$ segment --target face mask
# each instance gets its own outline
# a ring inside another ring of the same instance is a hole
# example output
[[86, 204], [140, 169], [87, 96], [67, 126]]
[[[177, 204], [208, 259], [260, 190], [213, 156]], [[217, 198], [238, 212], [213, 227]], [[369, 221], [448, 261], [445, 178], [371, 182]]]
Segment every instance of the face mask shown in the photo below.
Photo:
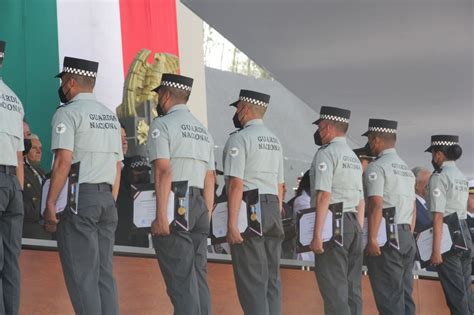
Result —
[[70, 100], [67, 99], [67, 94], [69, 93], [70, 89], [65, 94], [62, 88], [64, 86], [60, 86], [58, 90], [58, 93], [61, 103], [66, 103]]
[[159, 117], [163, 116], [166, 114], [163, 110], [162, 107], [158, 101], [158, 105], [156, 107], [157, 113]]
[[240, 121], [239, 122], [237, 111], [233, 117], [233, 123], [235, 127], [235, 128], [240, 129], [244, 128], [243, 127]]
[[438, 171], [440, 169], [440, 165], [439, 167], [434, 160], [433, 158], [431, 162], [431, 163], [435, 171]]
[[317, 146], [321, 146], [323, 145], [322, 142], [321, 136], [319, 130], [319, 129], [317, 130], [316, 131], [313, 136], [314, 140], [314, 142]]

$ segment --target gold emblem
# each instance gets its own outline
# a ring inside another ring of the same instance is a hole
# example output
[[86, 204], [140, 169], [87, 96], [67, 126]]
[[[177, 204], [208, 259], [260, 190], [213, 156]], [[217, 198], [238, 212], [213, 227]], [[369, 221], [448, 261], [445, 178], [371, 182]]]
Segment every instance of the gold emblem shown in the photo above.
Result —
[[257, 220], [257, 216], [256, 213], [252, 213], [250, 217], [251, 221], [256, 221]]
[[184, 215], [186, 211], [184, 207], [179, 207], [178, 210], [178, 214], [182, 216]]
[[335, 235], [337, 236], [340, 235], [340, 230], [339, 229], [335, 229], [334, 234]]

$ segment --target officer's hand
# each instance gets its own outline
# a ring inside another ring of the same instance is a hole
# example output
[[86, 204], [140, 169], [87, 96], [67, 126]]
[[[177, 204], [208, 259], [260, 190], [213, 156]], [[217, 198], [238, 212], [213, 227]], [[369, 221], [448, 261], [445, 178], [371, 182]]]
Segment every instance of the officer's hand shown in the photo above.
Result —
[[151, 234], [154, 236], [166, 236], [170, 235], [170, 230], [169, 223], [167, 218], [162, 218], [164, 219], [156, 220], [156, 219], [152, 222], [151, 227]]
[[44, 229], [48, 232], [53, 234], [56, 230], [57, 225], [59, 222], [56, 215], [56, 210], [55, 206], [47, 206], [43, 214], [43, 218], [45, 223], [44, 225]]
[[377, 241], [371, 241], [369, 240], [367, 245], [366, 248], [366, 254], [369, 256], [379, 256], [381, 255], [381, 251]]
[[316, 254], [323, 254], [324, 252], [322, 239], [319, 237], [314, 237], [310, 244], [310, 249]]
[[229, 227], [226, 237], [226, 239], [229, 244], [239, 244], [243, 243], [244, 240], [243, 239], [238, 228], [234, 227], [230, 228]]
[[437, 252], [433, 252], [430, 261], [431, 259], [431, 265], [436, 266], [437, 266], [443, 263], [443, 259], [442, 258], [441, 253]]

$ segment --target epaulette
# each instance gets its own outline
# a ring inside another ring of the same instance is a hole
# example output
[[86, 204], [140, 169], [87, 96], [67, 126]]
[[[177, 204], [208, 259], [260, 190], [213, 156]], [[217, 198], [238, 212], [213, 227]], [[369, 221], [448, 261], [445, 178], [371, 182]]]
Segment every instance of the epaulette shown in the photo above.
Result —
[[69, 104], [73, 102], [73, 100], [72, 100], [70, 101], [69, 101], [65, 103], [63, 103], [56, 108], [56, 110], [60, 108], [64, 107]]
[[58, 109], [63, 107], [66, 105], [62, 104], [60, 105], [57, 107], [56, 108], [57, 111]]
[[435, 169], [432, 174], [434, 175], [438, 175], [441, 174], [441, 173], [443, 169], [444, 168], [437, 168], [439, 169]]

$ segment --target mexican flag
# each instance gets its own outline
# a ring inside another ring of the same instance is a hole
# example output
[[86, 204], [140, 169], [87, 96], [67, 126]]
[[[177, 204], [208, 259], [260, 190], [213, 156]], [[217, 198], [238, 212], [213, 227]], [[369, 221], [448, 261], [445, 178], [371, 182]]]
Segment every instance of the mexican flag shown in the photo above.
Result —
[[[68, 56], [99, 61], [99, 67], [95, 93], [99, 100], [114, 111], [122, 101], [123, 86], [129, 65], [140, 50], [144, 48], [153, 52], [169, 53], [179, 57], [176, 6], [176, 0], [1, 0], [0, 5], [0, 38], [7, 42], [4, 65], [0, 72], [4, 80], [16, 93], [23, 103], [32, 131], [41, 137], [46, 152], [50, 146], [50, 120], [59, 102], [57, 92], [60, 82], [53, 77], [62, 69], [63, 56]], [[42, 165], [49, 165], [50, 160], [46, 158]]]

